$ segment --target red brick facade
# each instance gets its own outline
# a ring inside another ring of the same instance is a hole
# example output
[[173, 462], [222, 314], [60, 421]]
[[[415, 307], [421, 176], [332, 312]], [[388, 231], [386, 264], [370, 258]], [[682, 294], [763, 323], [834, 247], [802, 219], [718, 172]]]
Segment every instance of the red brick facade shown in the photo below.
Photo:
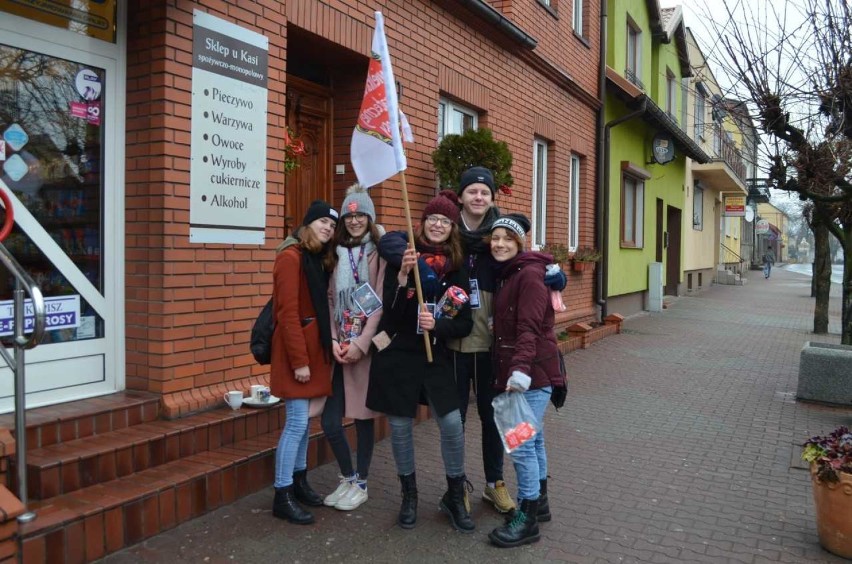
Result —
[[[340, 204], [345, 188], [355, 180], [349, 164], [349, 140], [360, 103], [374, 20], [372, 3], [349, 0], [312, 0], [235, 2], [220, 0], [130, 3], [127, 28], [126, 269], [126, 387], [164, 394], [164, 412], [174, 417], [221, 401], [221, 392], [227, 385], [265, 379], [269, 369], [256, 365], [247, 350], [251, 323], [270, 293], [274, 248], [285, 235], [284, 216], [300, 216], [302, 210], [285, 210], [287, 183], [280, 160], [283, 147], [288, 59], [316, 60], [329, 78], [333, 95], [332, 162], [346, 164], [346, 174], [332, 176], [334, 204]], [[491, 128], [513, 151], [513, 195], [499, 195], [496, 202], [505, 211], [530, 212], [534, 137], [549, 141], [547, 241], [567, 242], [569, 166], [572, 152], [581, 157], [580, 245], [595, 245], [595, 122], [597, 107], [599, 5], [586, 1], [583, 37], [572, 32], [571, 2], [561, 1], [555, 11], [534, 0], [490, 2], [538, 44], [531, 50], [464, 5], [472, 2], [390, 0], [383, 9], [395, 75], [403, 88], [401, 106], [409, 118], [417, 140], [407, 148], [409, 168], [405, 171], [415, 219], [436, 187], [430, 154], [436, 148], [438, 99], [444, 96], [479, 111], [479, 126]], [[265, 35], [269, 40], [266, 244], [262, 247], [189, 243], [192, 14], [195, 8]], [[566, 322], [594, 320], [594, 273], [569, 273]], [[380, 223], [391, 229], [404, 225], [398, 180], [373, 188]], [[311, 39], [311, 53], [299, 52], [302, 37]], [[334, 64], [335, 59], [350, 61], [359, 56], [360, 65]], [[317, 55], [315, 45], [327, 45], [327, 53]]]

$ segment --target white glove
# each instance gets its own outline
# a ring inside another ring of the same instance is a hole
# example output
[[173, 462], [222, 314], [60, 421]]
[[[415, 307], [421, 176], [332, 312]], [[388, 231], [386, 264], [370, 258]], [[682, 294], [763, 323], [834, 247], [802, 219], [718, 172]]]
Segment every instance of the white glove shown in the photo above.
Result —
[[514, 370], [507, 382], [507, 390], [513, 390], [523, 392], [527, 391], [531, 383], [531, 377], [520, 371]]

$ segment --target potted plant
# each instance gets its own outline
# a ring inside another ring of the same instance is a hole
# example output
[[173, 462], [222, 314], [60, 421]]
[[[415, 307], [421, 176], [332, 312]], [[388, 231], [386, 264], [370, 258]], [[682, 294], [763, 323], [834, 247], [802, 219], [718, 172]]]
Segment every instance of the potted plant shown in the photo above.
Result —
[[852, 434], [846, 426], [841, 426], [827, 436], [814, 436], [804, 443], [802, 458], [809, 463], [813, 489], [818, 534], [821, 545], [828, 551], [845, 558], [852, 558]]
[[492, 131], [486, 128], [470, 129], [461, 134], [449, 134], [444, 136], [437, 148], [431, 155], [441, 189], [456, 189], [459, 178], [462, 172], [473, 166], [483, 166], [493, 171], [495, 184], [500, 192], [511, 196], [511, 187], [514, 181], [510, 172], [512, 165], [512, 155], [505, 141], [498, 141], [493, 138]]
[[567, 246], [562, 244], [550, 243], [551, 244], [546, 244], [541, 247], [541, 252], [549, 254], [553, 257], [553, 261], [561, 266], [567, 262], [570, 254]]
[[592, 247], [581, 247], [576, 251], [572, 257], [572, 269], [581, 272], [592, 267], [593, 263], [598, 262], [602, 257], [602, 253]]

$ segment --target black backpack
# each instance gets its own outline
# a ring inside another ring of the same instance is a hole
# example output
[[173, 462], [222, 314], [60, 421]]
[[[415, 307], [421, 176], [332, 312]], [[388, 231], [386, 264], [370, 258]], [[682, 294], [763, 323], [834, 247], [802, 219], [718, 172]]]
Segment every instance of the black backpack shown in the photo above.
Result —
[[251, 331], [250, 348], [253, 356], [258, 363], [262, 365], [270, 364], [271, 360], [271, 347], [272, 339], [275, 327], [275, 321], [273, 311], [273, 300], [271, 298], [263, 308], [255, 321]]

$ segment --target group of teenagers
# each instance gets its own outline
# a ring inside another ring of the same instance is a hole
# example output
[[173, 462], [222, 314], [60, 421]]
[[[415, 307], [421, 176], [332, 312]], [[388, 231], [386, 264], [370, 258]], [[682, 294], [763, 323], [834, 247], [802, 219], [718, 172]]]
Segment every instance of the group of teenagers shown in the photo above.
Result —
[[[456, 192], [444, 190], [426, 204], [411, 242], [406, 232], [386, 232], [376, 221], [375, 207], [367, 190], [357, 184], [349, 188], [339, 212], [325, 201], [314, 201], [305, 213], [301, 226], [279, 246], [274, 266], [273, 310], [276, 324], [271, 349], [270, 393], [284, 399], [287, 419], [276, 452], [273, 515], [296, 524], [311, 524], [315, 519], [306, 507], [328, 506], [349, 512], [368, 500], [367, 482], [373, 450], [375, 417], [383, 415], [389, 420], [392, 450], [401, 487], [402, 500], [397, 521], [404, 530], [416, 527], [418, 504], [413, 428], [419, 405], [428, 405], [438, 426], [447, 487], [439, 506], [456, 530], [466, 533], [475, 531], [467, 493], [473, 490], [466, 477], [464, 428], [470, 391], [474, 390], [482, 431], [482, 454], [486, 484], [482, 497], [508, 518], [488, 535], [492, 543], [503, 548], [535, 542], [540, 538], [538, 523], [552, 519], [547, 494], [547, 461], [543, 428], [545, 410], [555, 387], [565, 387], [564, 368], [556, 343], [551, 292], [565, 288], [565, 274], [545, 272], [551, 256], [525, 250], [530, 223], [523, 214], [501, 214], [494, 202], [496, 191], [492, 171], [474, 166], [461, 174]], [[523, 394], [532, 410], [539, 433], [511, 453], [517, 477], [517, 506], [503, 480], [503, 443], [494, 419], [492, 400], [502, 393]], [[339, 487], [323, 498], [306, 481], [309, 417], [320, 415], [323, 430], [341, 471]], [[435, 304], [452, 297], [456, 307], [443, 316], [419, 305], [414, 273], [418, 269], [424, 303]], [[355, 465], [343, 426], [344, 417], [353, 419], [358, 443]], [[381, 308], [363, 308], [363, 298], [372, 294]], [[428, 361], [423, 331], [427, 332], [433, 360]]]

